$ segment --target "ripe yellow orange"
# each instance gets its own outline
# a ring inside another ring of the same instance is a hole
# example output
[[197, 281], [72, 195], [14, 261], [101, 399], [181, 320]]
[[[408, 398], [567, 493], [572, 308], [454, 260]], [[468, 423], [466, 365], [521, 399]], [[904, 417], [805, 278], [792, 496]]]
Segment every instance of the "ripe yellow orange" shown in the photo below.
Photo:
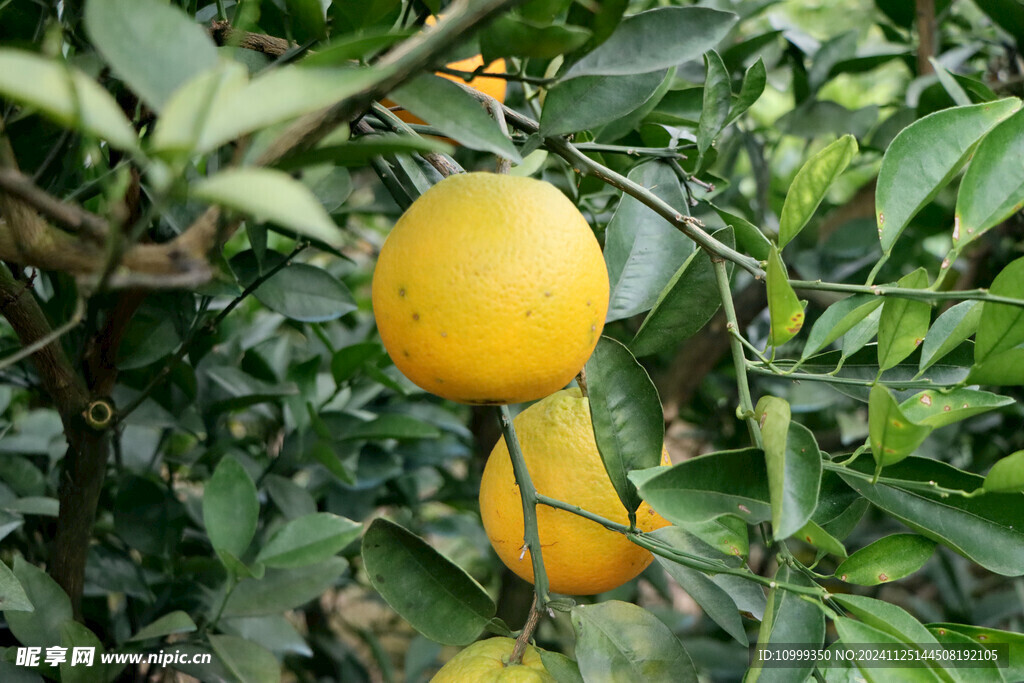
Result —
[[570, 200], [551, 184], [534, 179], [487, 173], [450, 175], [426, 192], [407, 209], [383, 244], [373, 276], [372, 304], [381, 338], [396, 367], [421, 388], [448, 399], [471, 404], [516, 403], [540, 398], [566, 386], [589, 359], [602, 330], [609, 299], [609, 281], [602, 253], [589, 225]]
[[[609, 479], [594, 439], [588, 401], [576, 387], [558, 392], [532, 405], [515, 418], [514, 426], [533, 485], [539, 493], [569, 503], [613, 521], [628, 524], [628, 515]], [[537, 507], [539, 534], [545, 568], [552, 592], [573, 595], [590, 595], [611, 590], [634, 578], [649, 565], [653, 558], [650, 552], [632, 543], [623, 535], [573, 513], [541, 505]], [[480, 490], [480, 509], [485, 530], [497, 554], [510, 569], [525, 580], [534, 581], [530, 552], [523, 553], [524, 526], [521, 499], [504, 439], [500, 439], [492, 451], [484, 470]], [[644, 502], [637, 510], [637, 527], [644, 531], [650, 531], [670, 524]], [[669, 465], [668, 453], [663, 450], [662, 465]]]
[[534, 647], [527, 645], [521, 665], [509, 665], [508, 661], [516, 641], [506, 637], [496, 637], [474, 643], [463, 650], [445, 664], [431, 680], [431, 683], [554, 683], [555, 679], [546, 671], [538, 653]]

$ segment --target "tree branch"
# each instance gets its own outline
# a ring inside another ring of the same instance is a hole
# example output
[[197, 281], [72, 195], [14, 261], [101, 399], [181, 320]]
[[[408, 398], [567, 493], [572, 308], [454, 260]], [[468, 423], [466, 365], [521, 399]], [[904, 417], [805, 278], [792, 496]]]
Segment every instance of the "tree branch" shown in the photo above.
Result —
[[50, 195], [35, 185], [30, 177], [12, 168], [0, 167], [0, 190], [21, 200], [49, 218], [69, 228], [74, 232], [80, 233], [101, 244], [104, 242], [107, 228], [107, 223], [103, 218], [84, 209], [76, 204], [64, 202]]
[[916, 0], [916, 15], [919, 41], [917, 53], [917, 67], [918, 75], [927, 75], [935, 72], [929, 58], [936, 54], [936, 36], [937, 30], [934, 0]]

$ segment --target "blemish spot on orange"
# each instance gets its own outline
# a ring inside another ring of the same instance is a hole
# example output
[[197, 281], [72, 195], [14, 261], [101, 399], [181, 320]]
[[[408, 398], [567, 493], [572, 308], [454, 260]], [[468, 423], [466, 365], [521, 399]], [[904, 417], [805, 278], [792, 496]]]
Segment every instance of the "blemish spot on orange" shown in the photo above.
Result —
[[413, 313], [412, 315], [412, 319], [415, 321], [419, 321], [420, 317], [421, 316], [417, 313]]
[[406, 291], [404, 288], [400, 288], [398, 291], [399, 296], [401, 297], [405, 297], [406, 293]]

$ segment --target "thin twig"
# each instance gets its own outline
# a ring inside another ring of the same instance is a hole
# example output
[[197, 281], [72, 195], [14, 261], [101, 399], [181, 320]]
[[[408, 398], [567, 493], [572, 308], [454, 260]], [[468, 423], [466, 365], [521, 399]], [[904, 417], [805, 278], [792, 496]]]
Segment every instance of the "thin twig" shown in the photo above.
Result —
[[[744, 354], [743, 347], [736, 334], [730, 334], [730, 342], [734, 364], [741, 411], [748, 428], [752, 443], [758, 448], [762, 447], [761, 435], [757, 422], [754, 418], [754, 408], [750, 392], [747, 374], [747, 360]], [[715, 272], [727, 327], [738, 333], [738, 323], [734, 307], [727, 269], [723, 259], [711, 257]]]
[[918, 289], [881, 285], [859, 285], [825, 282], [821, 281], [789, 280], [791, 286], [797, 290], [813, 290], [839, 292], [854, 294], [869, 294], [909, 299], [928, 302], [937, 302], [949, 300], [977, 300], [1020, 307], [1024, 307], [1024, 299], [1003, 296], [991, 294], [987, 289], [981, 288], [966, 290], [938, 291], [930, 289]]
[[67, 322], [51, 331], [44, 336], [29, 344], [12, 354], [0, 359], [0, 369], [7, 368], [36, 353], [61, 337], [79, 325], [83, 319], [85, 309], [83, 300], [79, 299], [74, 314]]
[[541, 613], [538, 607], [538, 598], [535, 593], [533, 599], [531, 606], [526, 622], [521, 633], [517, 638], [512, 652], [509, 658], [509, 664], [521, 664], [523, 656], [535, 630], [539, 622]]
[[437, 69], [438, 72], [459, 77], [468, 83], [471, 80], [478, 78], [492, 78], [544, 86], [554, 83], [558, 79], [539, 77], [535, 77], [523, 74], [514, 73], [488, 72], [484, 70], [487, 66], [483, 65], [472, 72], [455, 69], [445, 66]]
[[35, 185], [31, 178], [12, 168], [0, 168], [0, 189], [28, 204], [46, 216], [75, 232], [79, 232], [100, 243], [104, 241], [108, 223], [101, 217], [86, 210], [75, 204], [64, 202], [54, 197]]

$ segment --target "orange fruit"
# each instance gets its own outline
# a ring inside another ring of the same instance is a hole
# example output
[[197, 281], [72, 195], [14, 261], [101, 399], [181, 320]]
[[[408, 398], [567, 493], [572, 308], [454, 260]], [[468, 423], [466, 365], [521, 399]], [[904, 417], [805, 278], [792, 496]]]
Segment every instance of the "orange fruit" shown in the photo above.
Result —
[[431, 683], [554, 683], [555, 679], [546, 671], [536, 649], [530, 645], [526, 647], [521, 665], [509, 665], [508, 661], [516, 641], [506, 637], [496, 637], [474, 643], [460, 652], [445, 664], [431, 680]]
[[[628, 513], [618, 497], [609, 479], [595, 441], [588, 403], [577, 387], [558, 392], [529, 407], [514, 419], [514, 426], [533, 485], [539, 493], [560, 500], [619, 523], [628, 524]], [[573, 595], [591, 595], [611, 590], [634, 578], [649, 565], [653, 558], [650, 552], [630, 542], [624, 535], [607, 529], [595, 522], [566, 511], [541, 505], [537, 509], [539, 534], [545, 568], [552, 592]], [[523, 553], [524, 527], [521, 499], [506, 444], [501, 438], [490, 454], [482, 477], [479, 502], [484, 527], [493, 547], [505, 565], [523, 579], [533, 582], [533, 571], [530, 552]], [[670, 524], [644, 502], [637, 510], [637, 527], [645, 532]], [[668, 452], [663, 449], [661, 465], [669, 465]]]
[[450, 400], [474, 404], [504, 404], [538, 399], [566, 386], [590, 357], [602, 330], [609, 299], [609, 282], [602, 252], [587, 222], [570, 200], [551, 184], [530, 178], [486, 173], [455, 174], [441, 181], [417, 199], [397, 222], [381, 249], [371, 284], [373, 309], [383, 344], [399, 370], [419, 387]]

